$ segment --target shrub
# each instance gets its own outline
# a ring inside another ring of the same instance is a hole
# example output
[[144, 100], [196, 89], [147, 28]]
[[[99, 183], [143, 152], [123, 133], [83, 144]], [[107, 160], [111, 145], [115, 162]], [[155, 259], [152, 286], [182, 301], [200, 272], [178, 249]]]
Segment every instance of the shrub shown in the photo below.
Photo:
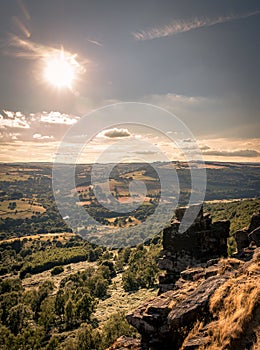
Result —
[[158, 271], [159, 271], [156, 261], [157, 260], [158, 252], [159, 251], [157, 246], [153, 245], [149, 248], [149, 250], [140, 245], [135, 249], [131, 253], [129, 260], [129, 265], [128, 269], [124, 272], [122, 277], [123, 285], [124, 290], [128, 292], [137, 290], [140, 288], [150, 288], [154, 286], [156, 281]]
[[63, 272], [64, 272], [64, 268], [61, 266], [57, 266], [55, 267], [51, 270], [51, 274], [52, 276], [57, 275]]
[[105, 349], [110, 345], [119, 337], [124, 335], [125, 336], [135, 336], [137, 335], [137, 331], [131, 326], [130, 326], [125, 317], [125, 313], [121, 311], [111, 315], [104, 326], [102, 330], [102, 348]]

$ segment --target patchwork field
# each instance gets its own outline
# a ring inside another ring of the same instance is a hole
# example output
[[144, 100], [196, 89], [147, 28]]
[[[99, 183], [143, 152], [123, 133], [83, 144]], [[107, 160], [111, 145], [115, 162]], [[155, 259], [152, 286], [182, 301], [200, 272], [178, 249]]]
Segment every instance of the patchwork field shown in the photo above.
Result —
[[5, 200], [1, 202], [0, 203], [0, 218], [5, 218], [10, 217], [8, 218], [23, 219], [30, 218], [34, 215], [38, 215], [44, 213], [46, 210], [43, 206], [36, 202], [33, 202], [29, 200], [23, 199], [19, 200]]

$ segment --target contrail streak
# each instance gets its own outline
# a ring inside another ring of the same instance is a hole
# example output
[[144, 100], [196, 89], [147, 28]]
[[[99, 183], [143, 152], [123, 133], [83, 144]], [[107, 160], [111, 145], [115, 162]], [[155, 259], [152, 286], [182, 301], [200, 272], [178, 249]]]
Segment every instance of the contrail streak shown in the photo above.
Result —
[[195, 29], [206, 27], [210, 27], [219, 24], [250, 17], [259, 14], [260, 10], [257, 11], [241, 14], [222, 16], [215, 18], [196, 18], [189, 21], [182, 20], [174, 21], [168, 25], [165, 25], [160, 27], [156, 27], [149, 30], [143, 30], [138, 32], [132, 33], [136, 40], [149, 40], [166, 37], [172, 36], [179, 33], [188, 32]]

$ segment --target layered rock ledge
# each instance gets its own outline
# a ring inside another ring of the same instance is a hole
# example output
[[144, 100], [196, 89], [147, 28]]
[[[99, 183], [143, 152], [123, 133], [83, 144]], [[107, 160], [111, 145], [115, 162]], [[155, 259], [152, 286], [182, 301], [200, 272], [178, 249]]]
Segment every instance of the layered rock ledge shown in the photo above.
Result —
[[226, 349], [235, 350], [256, 350], [260, 348], [260, 252], [259, 243], [260, 221], [260, 213], [253, 214], [249, 227], [235, 234], [237, 242], [238, 252], [232, 258], [227, 258], [227, 240], [229, 232], [229, 221], [212, 222], [208, 214], [204, 215], [201, 207], [198, 216], [194, 223], [184, 234], [180, 235], [177, 231], [185, 209], [180, 209], [176, 214], [177, 220], [172, 221], [171, 226], [163, 230], [163, 256], [158, 265], [167, 271], [160, 281], [160, 293], [156, 298], [146, 301], [135, 310], [127, 315], [128, 322], [136, 328], [141, 336], [141, 340], [119, 338], [110, 349], [117, 350], [129, 349], [136, 350], [166, 350], [170, 349], [179, 350], [222, 350]]

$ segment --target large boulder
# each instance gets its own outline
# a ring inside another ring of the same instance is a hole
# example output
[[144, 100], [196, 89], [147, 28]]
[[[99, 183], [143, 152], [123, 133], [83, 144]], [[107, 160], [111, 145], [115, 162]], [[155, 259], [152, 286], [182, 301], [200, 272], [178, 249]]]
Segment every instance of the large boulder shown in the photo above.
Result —
[[248, 227], [242, 230], [237, 231], [234, 235], [237, 247], [237, 252], [234, 256], [238, 258], [240, 258], [244, 260], [250, 260], [252, 257], [254, 252], [254, 248], [251, 247], [259, 247], [260, 245], [260, 211], [257, 213], [253, 214], [250, 223]]
[[249, 239], [248, 235], [248, 231], [247, 229], [243, 229], [235, 232], [235, 239], [237, 247], [237, 251], [239, 252], [243, 250], [244, 248], [248, 247], [250, 242]]
[[255, 246], [260, 247], [260, 227], [257, 228], [250, 233], [249, 234], [248, 236], [250, 241], [252, 241], [257, 245]]
[[248, 228], [248, 232], [252, 232], [253, 231], [257, 228], [260, 227], [260, 210], [258, 213], [254, 213], [251, 219], [250, 224]]
[[195, 206], [188, 209], [198, 212], [198, 214], [192, 225], [183, 233], [179, 233], [179, 226], [187, 208], [178, 208], [175, 213], [176, 219], [172, 220], [171, 225], [163, 230], [163, 246], [162, 257], [159, 261], [158, 265], [160, 269], [165, 270], [165, 274], [159, 278], [160, 288], [160, 293], [172, 289], [175, 283], [179, 278], [181, 272], [189, 267], [197, 266], [213, 258], [227, 257], [227, 240], [229, 233], [230, 221], [219, 221], [212, 223], [212, 221], [209, 214], [203, 214], [203, 206]]

